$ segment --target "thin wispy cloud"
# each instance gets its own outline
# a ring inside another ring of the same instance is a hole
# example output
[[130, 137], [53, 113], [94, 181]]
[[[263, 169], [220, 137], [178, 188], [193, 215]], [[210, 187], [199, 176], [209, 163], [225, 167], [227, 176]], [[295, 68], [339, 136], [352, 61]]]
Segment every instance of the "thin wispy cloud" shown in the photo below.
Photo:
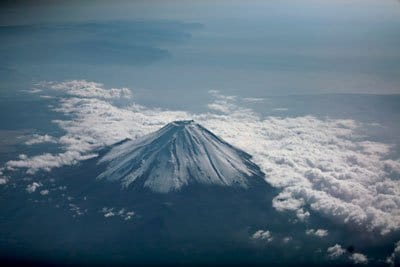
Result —
[[57, 138], [54, 137], [47, 134], [43, 135], [34, 134], [30, 139], [25, 142], [26, 145], [32, 145], [46, 143], [56, 143], [58, 142]]

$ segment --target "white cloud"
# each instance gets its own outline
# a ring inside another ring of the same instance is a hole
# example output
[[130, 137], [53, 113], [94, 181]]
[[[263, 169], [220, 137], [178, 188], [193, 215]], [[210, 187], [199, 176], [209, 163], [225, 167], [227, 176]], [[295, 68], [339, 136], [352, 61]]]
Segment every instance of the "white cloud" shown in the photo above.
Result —
[[33, 184], [27, 185], [26, 190], [28, 193], [32, 193], [36, 191], [36, 189], [40, 187], [42, 185], [39, 183], [35, 182], [31, 183]]
[[321, 214], [341, 223], [350, 223], [355, 226], [384, 234], [400, 228], [400, 181], [392, 178], [400, 176], [400, 161], [396, 159], [389, 159], [393, 145], [369, 141], [365, 136], [361, 136], [356, 133], [363, 125], [353, 120], [333, 119], [321, 119], [309, 116], [287, 118], [275, 117], [262, 117], [250, 109], [239, 106], [236, 96], [224, 96], [218, 91], [209, 91], [215, 100], [209, 105], [211, 112], [194, 114], [183, 111], [171, 111], [146, 107], [135, 104], [121, 108], [110, 102], [110, 98], [124, 96], [125, 89], [116, 89], [111, 92], [100, 84], [83, 81], [73, 81], [46, 85], [54, 91], [61, 91], [71, 97], [61, 97], [54, 111], [69, 115], [71, 119], [53, 121], [67, 133], [58, 140], [65, 152], [57, 154], [46, 154], [9, 161], [6, 166], [10, 169], [26, 168], [29, 173], [77, 163], [78, 161], [97, 156], [92, 153], [94, 149], [128, 138], [134, 139], [156, 130], [172, 120], [194, 119], [230, 143], [250, 153], [266, 175], [266, 180], [281, 191], [272, 204], [278, 211], [293, 211], [300, 220], [306, 220], [312, 212]]
[[30, 90], [22, 90], [22, 91], [34, 94], [44, 91], [41, 89], [37, 88], [33, 88]]
[[336, 244], [333, 246], [328, 248], [327, 251], [329, 257], [332, 258], [337, 258], [341, 256], [346, 253], [346, 250], [341, 247], [341, 245], [337, 244]]
[[54, 99], [55, 97], [47, 95], [40, 95], [40, 98], [47, 99]]
[[364, 254], [358, 253], [354, 253], [349, 256], [349, 258], [356, 264], [366, 264], [368, 263], [368, 259]]
[[31, 145], [45, 143], [57, 143], [57, 138], [54, 137], [46, 134], [44, 135], [42, 135], [34, 134], [31, 139], [28, 140], [24, 143], [27, 145]]
[[249, 97], [245, 98], [243, 98], [243, 101], [252, 103], [263, 102], [264, 100], [263, 98]]
[[135, 213], [133, 211], [130, 211], [126, 212], [123, 216], [124, 220], [131, 220], [133, 217]]
[[[82, 209], [82, 208], [75, 204], [71, 203], [68, 204], [69, 208], [69, 209], [73, 214], [72, 216], [74, 217], [81, 216], [85, 215], [87, 213], [87, 209], [83, 210]], [[69, 197], [68, 198], [69, 201], [73, 199]]]
[[0, 168], [0, 185], [3, 185], [7, 183], [8, 181], [7, 177], [4, 176], [3, 173], [4, 168]]
[[44, 196], [44, 195], [48, 195], [49, 194], [49, 190], [42, 190], [41, 189], [40, 194]]
[[23, 168], [27, 169], [27, 174], [35, 174], [37, 171], [42, 170], [49, 171], [54, 168], [63, 166], [68, 165], [74, 165], [80, 161], [92, 158], [97, 156], [97, 154], [92, 154], [94, 153], [83, 155], [79, 152], [75, 151], [65, 151], [67, 152], [57, 154], [53, 154], [47, 153], [41, 155], [35, 156], [28, 158], [23, 157], [18, 160], [12, 160], [7, 162], [6, 165], [9, 170], [13, 170], [19, 168]]
[[267, 230], [258, 230], [253, 234], [251, 238], [255, 240], [263, 240], [267, 242], [271, 242], [273, 239], [271, 232]]
[[59, 82], [43, 82], [36, 85], [42, 89], [35, 89], [36, 93], [42, 91], [45, 89], [49, 89], [62, 92], [68, 95], [79, 97], [88, 98], [99, 98], [103, 99], [124, 98], [130, 98], [132, 95], [131, 91], [127, 88], [123, 88], [119, 89], [116, 88], [106, 89], [103, 84], [94, 82], [90, 82], [83, 80], [70, 80], [72, 81]]
[[104, 207], [103, 207], [100, 212], [104, 214], [102, 215], [106, 218], [117, 216], [124, 220], [131, 220], [133, 217], [135, 213], [133, 211], [129, 211], [124, 208], [122, 208], [118, 211], [114, 210], [117, 208], [111, 207], [112, 208]]
[[273, 111], [288, 111], [288, 108], [274, 108]]
[[284, 244], [285, 242], [285, 244], [288, 243], [293, 240], [293, 238], [289, 236], [288, 237], [284, 237], [282, 240]]
[[323, 237], [327, 236], [328, 234], [328, 230], [322, 229], [316, 229], [318, 230], [312, 229], [308, 229], [307, 231], [306, 229], [306, 234], [309, 235], [311, 235], [322, 238]]
[[116, 215], [112, 212], [110, 211], [106, 213], [105, 212], [104, 217], [106, 217], [106, 218], [115, 216]]
[[309, 218], [310, 214], [310, 212], [302, 210], [304, 209], [302, 208], [300, 208], [296, 210], [296, 214], [297, 218], [301, 221], [305, 221]]
[[[336, 244], [333, 246], [328, 248], [327, 251], [329, 257], [333, 259], [339, 258], [347, 252], [341, 245], [337, 244]], [[352, 261], [356, 264], [364, 264], [368, 263], [368, 259], [364, 254], [358, 253], [351, 253], [348, 257], [348, 259]]]
[[400, 265], [400, 241], [399, 241], [395, 243], [395, 245], [394, 249], [392, 253], [388, 258], [387, 256], [386, 263], [387, 263], [392, 267], [398, 266], [399, 263]]
[[215, 97], [214, 101], [206, 106], [210, 109], [221, 113], [228, 114], [234, 111], [234, 109], [238, 107], [233, 103], [232, 103], [236, 98], [236, 96], [227, 96], [220, 94], [220, 92], [216, 90], [210, 90], [209, 93]]
[[[339, 222], [351, 223], [370, 230], [377, 230], [384, 234], [400, 228], [400, 180], [391, 179], [392, 172], [399, 176], [399, 161], [387, 159], [392, 146], [387, 144], [372, 142], [364, 142], [363, 137], [356, 134], [361, 124], [351, 120], [318, 119], [310, 116], [287, 118], [268, 117], [264, 119], [255, 114], [248, 111], [244, 111], [237, 107], [228, 116], [209, 114], [204, 117], [203, 124], [232, 144], [250, 153], [266, 174], [266, 180], [274, 186], [282, 189], [281, 193], [274, 199], [273, 206], [279, 210], [292, 210], [301, 215], [307, 205], [313, 211], [318, 212]], [[297, 211], [303, 209], [301, 213]]]

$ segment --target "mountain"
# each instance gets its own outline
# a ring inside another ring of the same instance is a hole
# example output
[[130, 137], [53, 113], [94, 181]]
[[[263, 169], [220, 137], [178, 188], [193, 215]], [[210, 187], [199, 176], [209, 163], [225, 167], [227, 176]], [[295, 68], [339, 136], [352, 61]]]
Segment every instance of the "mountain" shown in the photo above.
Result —
[[118, 145], [100, 159], [99, 164], [107, 164], [106, 170], [100, 174], [97, 178], [120, 182], [124, 187], [135, 186], [143, 186], [157, 192], [165, 193], [178, 190], [189, 184], [207, 184], [225, 186], [235, 186], [248, 188], [252, 179], [260, 179], [263, 175], [258, 166], [251, 161], [251, 156], [245, 152], [227, 143], [199, 124], [192, 120], [171, 122], [157, 131], [138, 140], [128, 141]]
[[[100, 156], [83, 161], [76, 165], [59, 168], [52, 171], [36, 174], [35, 180], [26, 180], [24, 175], [15, 187], [0, 188], [0, 264], [9, 261], [11, 265], [86, 266], [199, 265], [294, 266], [334, 266], [324, 251], [335, 244], [355, 247], [356, 251], [369, 240], [356, 237], [354, 229], [348, 231], [313, 213], [302, 223], [294, 212], [278, 212], [272, 205], [272, 200], [280, 192], [266, 183], [260, 170], [251, 160], [251, 156], [225, 142], [200, 125], [192, 121], [179, 121], [168, 124], [159, 130], [138, 140], [125, 140], [99, 151]], [[330, 229], [328, 236], [321, 238], [306, 233], [311, 229]], [[27, 186], [36, 180], [41, 183], [38, 191], [27, 193]], [[347, 262], [343, 261], [335, 265], [340, 267]], [[384, 255], [390, 255], [391, 249]], [[42, 190], [49, 190], [43, 195]]]

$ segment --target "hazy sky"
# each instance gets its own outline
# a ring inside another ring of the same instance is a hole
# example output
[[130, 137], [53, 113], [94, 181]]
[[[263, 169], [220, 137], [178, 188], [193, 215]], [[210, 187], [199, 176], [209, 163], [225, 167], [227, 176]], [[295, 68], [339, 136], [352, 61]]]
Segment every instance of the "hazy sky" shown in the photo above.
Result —
[[[239, 94], [244, 91], [256, 96], [321, 93], [369, 93], [381, 94], [400, 93], [400, 4], [395, 0], [325, 1], [298, 0], [294, 1], [254, 1], [250, 3], [239, 1], [121, 1], [57, 1], [44, 1], [34, 5], [23, 1], [18, 4], [3, 4], [0, 12], [1, 32], [0, 52], [6, 60], [1, 63], [0, 75], [4, 84], [7, 80], [27, 81], [81, 79], [95, 80], [113, 86], [126, 86], [138, 89], [138, 95], [149, 99], [153, 93], [162, 90], [170, 95], [189, 90], [197, 97], [200, 93], [213, 89]], [[25, 31], [9, 25], [38, 25]], [[95, 24], [88, 28], [87, 22]], [[109, 26], [117, 21], [119, 25]]]

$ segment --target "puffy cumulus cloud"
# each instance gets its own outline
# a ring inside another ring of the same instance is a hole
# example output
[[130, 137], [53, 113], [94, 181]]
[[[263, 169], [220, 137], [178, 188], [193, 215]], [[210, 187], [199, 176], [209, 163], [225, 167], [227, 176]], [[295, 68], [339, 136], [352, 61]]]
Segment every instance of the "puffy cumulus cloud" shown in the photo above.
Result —
[[333, 245], [335, 246], [329, 247], [328, 246], [327, 252], [329, 257], [334, 259], [339, 257], [346, 253], [346, 252], [347, 251], [338, 244]]
[[26, 190], [28, 193], [32, 193], [36, 191], [36, 189], [40, 187], [42, 185], [39, 183], [35, 182], [31, 183], [33, 184], [27, 185]]
[[306, 229], [306, 234], [309, 235], [310, 235], [322, 238], [323, 237], [327, 236], [328, 234], [328, 230], [322, 229], [308, 229], [307, 231]]
[[366, 264], [368, 263], [368, 259], [364, 254], [358, 253], [354, 253], [350, 255], [349, 258], [351, 260], [356, 264]]
[[347, 258], [356, 264], [366, 264], [368, 263], [368, 259], [364, 254], [358, 253], [347, 253], [346, 249], [342, 248], [342, 246], [338, 244], [333, 245], [335, 246], [329, 247], [328, 246], [327, 252], [328, 256], [332, 259], [335, 259], [340, 257], [346, 254], [349, 254]]
[[102, 213], [105, 218], [113, 217], [115, 216], [119, 217], [124, 220], [131, 220], [135, 214], [134, 211], [128, 211], [127, 209], [123, 208], [122, 208], [118, 210], [117, 209], [113, 207], [109, 208], [107, 207], [103, 207], [100, 212]]
[[58, 82], [44, 82], [37, 84], [37, 88], [33, 89], [34, 92], [40, 92], [45, 89], [49, 89], [62, 92], [68, 95], [87, 98], [100, 98], [104, 99], [121, 98], [129, 98], [132, 96], [132, 92], [127, 88], [122, 88], [120, 89], [116, 88], [106, 89], [103, 84], [94, 82], [90, 82], [83, 80], [70, 80], [72, 81]]
[[31, 145], [45, 143], [56, 143], [58, 142], [57, 138], [54, 137], [46, 134], [45, 135], [41, 135], [35, 134], [30, 139], [25, 142], [26, 145]]
[[394, 251], [392, 253], [389, 257], [387, 257], [386, 261], [391, 267], [398, 266], [400, 265], [400, 241], [399, 241], [395, 243]]
[[310, 214], [310, 212], [306, 211], [302, 208], [300, 208], [296, 210], [296, 214], [297, 218], [301, 221], [305, 221], [309, 218]]
[[54, 111], [66, 114], [69, 119], [53, 121], [67, 133], [57, 140], [65, 152], [57, 154], [45, 154], [7, 162], [7, 168], [26, 168], [29, 173], [75, 163], [95, 156], [93, 151], [98, 148], [128, 138], [134, 139], [156, 130], [173, 120], [194, 119], [233, 145], [253, 155], [254, 162], [258, 164], [266, 175], [265, 179], [273, 186], [280, 189], [280, 194], [273, 200], [273, 206], [280, 211], [293, 211], [299, 219], [304, 221], [310, 216], [310, 212], [317, 212], [342, 223], [350, 223], [371, 231], [379, 231], [383, 234], [400, 228], [400, 179], [400, 160], [389, 158], [393, 145], [371, 141], [357, 134], [359, 128], [363, 125], [353, 120], [333, 119], [319, 119], [313, 116], [291, 117], [262, 117], [251, 109], [240, 106], [238, 98], [234, 96], [224, 96], [218, 91], [209, 91], [214, 100], [208, 105], [210, 112], [198, 114], [193, 114], [183, 111], [172, 111], [146, 107], [136, 104], [117, 108], [110, 100], [110, 96], [120, 97], [125, 90], [116, 89], [111, 93], [100, 84], [83, 81], [66, 82], [49, 84], [52, 89], [64, 92], [70, 97], [60, 96]]
[[271, 242], [273, 239], [271, 232], [267, 230], [257, 230], [251, 237], [252, 239], [257, 240], [263, 240], [267, 242]]

